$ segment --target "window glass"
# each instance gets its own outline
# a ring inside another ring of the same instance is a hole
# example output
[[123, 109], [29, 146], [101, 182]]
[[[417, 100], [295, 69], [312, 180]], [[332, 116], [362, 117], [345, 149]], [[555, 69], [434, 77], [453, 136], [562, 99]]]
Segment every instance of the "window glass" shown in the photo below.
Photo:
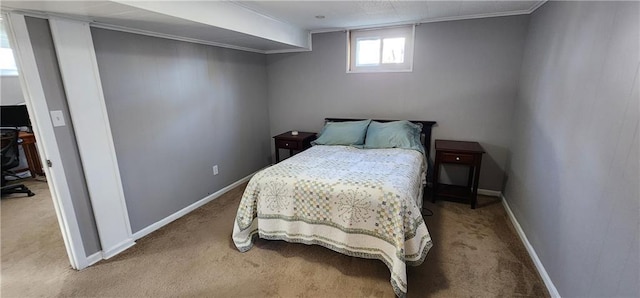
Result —
[[383, 48], [382, 63], [403, 63], [404, 61], [405, 37], [399, 38], [385, 38], [383, 41]]
[[0, 19], [0, 75], [16, 75], [18, 74], [15, 60], [14, 59], [13, 53], [10, 47], [5, 25], [3, 19]]
[[357, 46], [356, 65], [360, 66], [373, 65], [380, 65], [380, 39], [359, 39], [357, 42]]

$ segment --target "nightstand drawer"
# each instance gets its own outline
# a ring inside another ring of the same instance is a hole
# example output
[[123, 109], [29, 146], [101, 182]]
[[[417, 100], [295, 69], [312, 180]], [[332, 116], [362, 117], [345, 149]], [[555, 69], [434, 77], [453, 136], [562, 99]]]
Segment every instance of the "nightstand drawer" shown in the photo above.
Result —
[[274, 136], [275, 144], [275, 161], [276, 163], [280, 161], [280, 149], [284, 149], [289, 151], [290, 156], [294, 155], [294, 151], [303, 151], [311, 146], [311, 141], [315, 139], [317, 133], [311, 132], [299, 132], [293, 136], [292, 131], [288, 131], [279, 135]]
[[442, 162], [451, 163], [459, 163], [468, 164], [473, 162], [474, 160], [474, 155], [470, 154], [450, 153], [442, 153]]
[[276, 140], [276, 146], [277, 148], [292, 149], [300, 149], [299, 146], [299, 142], [294, 141], [282, 140]]

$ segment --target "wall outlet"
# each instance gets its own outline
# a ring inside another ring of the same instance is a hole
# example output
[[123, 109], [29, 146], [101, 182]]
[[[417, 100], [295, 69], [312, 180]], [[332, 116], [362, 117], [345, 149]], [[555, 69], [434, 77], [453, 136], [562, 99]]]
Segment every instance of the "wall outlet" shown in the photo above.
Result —
[[218, 175], [219, 171], [218, 170], [218, 165], [214, 165], [213, 168], [213, 175]]

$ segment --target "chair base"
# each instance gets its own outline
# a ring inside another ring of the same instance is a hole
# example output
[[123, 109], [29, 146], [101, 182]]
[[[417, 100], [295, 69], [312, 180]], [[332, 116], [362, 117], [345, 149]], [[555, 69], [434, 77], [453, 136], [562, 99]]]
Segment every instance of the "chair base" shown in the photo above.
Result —
[[23, 184], [14, 184], [10, 185], [7, 185], [2, 187], [0, 192], [3, 196], [8, 194], [17, 193], [24, 193], [28, 195], [28, 197], [34, 196], [36, 194], [31, 191]]

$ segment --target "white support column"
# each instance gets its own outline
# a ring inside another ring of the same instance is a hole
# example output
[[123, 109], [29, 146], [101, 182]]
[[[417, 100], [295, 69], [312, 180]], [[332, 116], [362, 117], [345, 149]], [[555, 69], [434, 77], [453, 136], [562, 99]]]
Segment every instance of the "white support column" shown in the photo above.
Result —
[[51, 17], [49, 21], [68, 104], [91, 200], [104, 258], [110, 258], [135, 244], [133, 239], [116, 156], [94, 49], [89, 23], [78, 21]]
[[57, 217], [71, 266], [78, 270], [87, 267], [90, 263], [86, 255], [83, 245], [79, 227], [59, 150], [49, 112], [34, 53], [28, 32], [24, 15], [12, 12], [5, 17], [8, 33], [19, 70], [19, 74], [22, 89], [31, 120], [33, 130], [37, 140], [37, 146], [43, 165], [46, 165], [46, 160], [50, 160], [54, 166], [44, 168]]

